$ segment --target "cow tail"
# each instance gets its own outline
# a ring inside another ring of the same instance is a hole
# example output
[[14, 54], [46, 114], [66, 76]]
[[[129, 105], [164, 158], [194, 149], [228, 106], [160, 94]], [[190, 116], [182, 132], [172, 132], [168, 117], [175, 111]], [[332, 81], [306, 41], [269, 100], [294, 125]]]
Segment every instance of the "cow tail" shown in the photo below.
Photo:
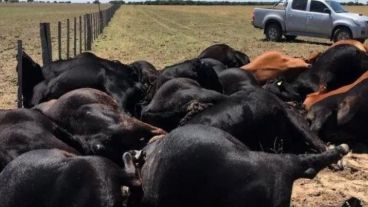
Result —
[[298, 155], [298, 165], [296, 165], [296, 173], [295, 175], [296, 179], [299, 178], [308, 178], [312, 179], [319, 171], [328, 166], [338, 161], [345, 155], [349, 152], [349, 148], [347, 144], [342, 144], [332, 149], [330, 149], [326, 151], [319, 154], [308, 154]]
[[287, 118], [297, 133], [299, 135], [303, 137], [304, 141], [310, 145], [311, 145], [312, 149], [317, 150], [317, 152], [321, 152], [326, 151], [326, 145], [315, 133], [310, 130], [307, 122], [302, 115], [297, 112], [293, 109], [286, 105], [285, 106], [285, 110]]

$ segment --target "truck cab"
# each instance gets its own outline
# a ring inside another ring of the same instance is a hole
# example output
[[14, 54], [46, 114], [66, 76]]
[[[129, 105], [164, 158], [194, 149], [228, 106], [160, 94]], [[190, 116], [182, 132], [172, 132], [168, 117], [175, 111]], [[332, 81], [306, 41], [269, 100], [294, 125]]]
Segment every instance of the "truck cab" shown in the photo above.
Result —
[[339, 2], [332, 0], [291, 0], [283, 2], [283, 9], [262, 9], [256, 8], [254, 12], [253, 21], [253, 25], [259, 28], [263, 28], [267, 39], [274, 41], [280, 40], [283, 34], [288, 39], [293, 39], [297, 36], [306, 36], [326, 38], [336, 41], [343, 39], [355, 39], [363, 41], [368, 37], [368, 17], [360, 14], [350, 13], [345, 10], [340, 4]]

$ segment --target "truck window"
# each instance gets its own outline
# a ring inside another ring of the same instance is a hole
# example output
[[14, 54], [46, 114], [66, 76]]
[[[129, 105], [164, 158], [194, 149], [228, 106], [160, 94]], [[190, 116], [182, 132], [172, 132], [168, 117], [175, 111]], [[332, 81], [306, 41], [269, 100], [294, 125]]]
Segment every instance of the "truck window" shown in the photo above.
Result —
[[313, 12], [315, 12], [324, 13], [324, 9], [328, 9], [326, 5], [325, 6], [322, 2], [316, 1], [311, 1], [310, 11]]
[[297, 10], [306, 10], [306, 8], [308, 0], [293, 0], [292, 3], [292, 9]]

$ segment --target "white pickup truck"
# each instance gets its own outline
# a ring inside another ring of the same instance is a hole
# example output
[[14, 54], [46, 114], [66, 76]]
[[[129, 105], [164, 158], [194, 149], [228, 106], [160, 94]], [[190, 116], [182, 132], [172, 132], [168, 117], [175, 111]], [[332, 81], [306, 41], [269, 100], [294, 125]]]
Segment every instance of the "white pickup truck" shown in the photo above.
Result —
[[328, 38], [331, 40], [336, 41], [343, 39], [356, 39], [363, 42], [368, 38], [368, 17], [361, 14], [351, 13], [347, 12], [340, 4], [339, 2], [332, 0], [286, 0], [285, 2], [281, 2], [271, 9], [259, 8], [254, 9], [252, 24], [257, 28], [264, 29], [264, 33], [267, 39], [273, 41], [281, 41], [283, 34], [287, 40], [292, 40], [299, 36], [306, 36]]

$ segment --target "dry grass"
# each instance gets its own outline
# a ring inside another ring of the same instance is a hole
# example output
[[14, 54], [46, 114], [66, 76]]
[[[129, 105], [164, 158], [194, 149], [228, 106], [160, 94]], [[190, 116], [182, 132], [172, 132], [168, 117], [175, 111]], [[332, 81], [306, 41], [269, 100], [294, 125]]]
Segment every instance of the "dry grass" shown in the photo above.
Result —
[[[66, 42], [66, 18], [74, 18], [86, 13], [96, 12], [98, 9], [96, 5], [78, 4], [3, 4], [0, 3], [0, 108], [11, 108], [16, 106], [16, 83], [17, 85], [15, 66], [16, 68], [16, 61], [15, 57], [16, 51], [16, 41], [19, 39], [23, 40], [24, 47], [25, 51], [33, 57], [36, 61], [41, 62], [41, 56], [39, 30], [39, 22], [51, 22], [51, 32], [53, 40], [53, 49], [57, 48], [56, 42], [57, 28], [57, 22], [62, 20], [63, 30], [62, 41]], [[54, 50], [53, 55], [56, 59], [57, 54]], [[109, 5], [102, 5], [102, 8], [106, 8]], [[71, 31], [73, 31], [73, 27], [71, 25]]]
[[266, 50], [279, 50], [294, 56], [307, 56], [310, 51], [324, 49], [329, 42], [328, 40], [311, 38], [299, 38], [298, 43], [278, 43], [265, 41], [262, 30], [255, 29], [250, 24], [252, 13], [254, 7], [234, 6], [125, 6], [118, 11], [113, 20], [113, 26], [109, 27], [106, 34], [96, 43], [95, 50], [97, 54], [105, 57], [118, 59], [124, 62], [130, 62], [139, 59], [145, 59], [160, 67], [196, 56], [202, 50], [212, 44], [217, 43], [227, 43], [253, 57], [261, 53]]

